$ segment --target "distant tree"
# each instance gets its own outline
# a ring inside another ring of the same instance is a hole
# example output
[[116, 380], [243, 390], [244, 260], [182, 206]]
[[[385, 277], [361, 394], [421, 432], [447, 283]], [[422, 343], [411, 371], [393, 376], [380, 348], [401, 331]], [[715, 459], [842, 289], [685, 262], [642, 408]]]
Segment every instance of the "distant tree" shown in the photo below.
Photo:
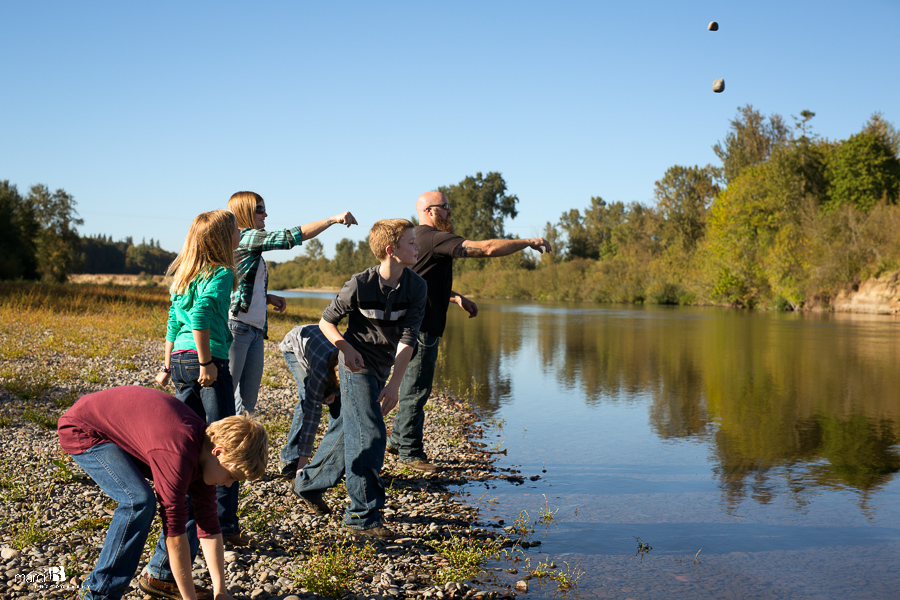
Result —
[[102, 234], [97, 236], [81, 238], [82, 268], [84, 273], [97, 274], [114, 274], [125, 273], [125, 243], [115, 243]]
[[320, 258], [324, 257], [324, 247], [321, 241], [315, 238], [304, 243], [305, 248], [304, 255], [313, 260], [317, 260]]
[[595, 259], [599, 258], [599, 249], [594, 241], [590, 239], [583, 217], [579, 209], [570, 209], [561, 215], [557, 228], [562, 234], [563, 243], [558, 244], [557, 252], [569, 260], [580, 258], [590, 258]]
[[713, 150], [723, 163], [721, 175], [725, 182], [729, 183], [736, 179], [744, 168], [764, 163], [774, 150], [790, 139], [790, 131], [779, 115], [771, 115], [767, 120], [749, 104], [739, 109], [739, 115], [731, 120], [731, 130], [726, 136], [725, 140], [714, 145]]
[[896, 203], [900, 189], [900, 161], [890, 146], [876, 133], [862, 132], [852, 136], [840, 144], [828, 166], [827, 172], [829, 183], [827, 209], [832, 210], [841, 206], [855, 206], [865, 211], [871, 210], [879, 201], [885, 200], [889, 203]]
[[43, 279], [64, 282], [69, 274], [77, 271], [81, 267], [80, 238], [75, 227], [83, 224], [83, 220], [76, 218], [75, 199], [61, 188], [51, 194], [46, 186], [41, 184], [32, 186], [27, 199], [34, 208], [36, 221], [40, 227], [36, 249], [37, 269]]
[[165, 273], [169, 264], [174, 260], [176, 254], [169, 252], [150, 244], [143, 243], [137, 246], [133, 245], [128, 246], [125, 255], [125, 269], [127, 273], [138, 274], [143, 273], [148, 274], [161, 275]]
[[719, 190], [714, 181], [716, 169], [709, 165], [702, 168], [698, 166], [686, 167], [676, 165], [668, 169], [662, 179], [656, 182], [654, 192], [657, 202], [657, 209], [663, 220], [662, 240], [664, 245], [676, 247], [688, 251], [692, 250], [705, 233], [707, 211]]
[[541, 257], [541, 265], [555, 264], [561, 261], [563, 249], [563, 238], [558, 228], [548, 221], [544, 228], [543, 236], [553, 248], [553, 252], [543, 254]]
[[877, 111], [869, 118], [862, 132], [874, 134], [880, 138], [892, 151], [894, 155], [900, 157], [900, 132], [895, 128], [893, 124], [885, 120], [881, 112]]
[[19, 193], [16, 186], [10, 184], [8, 180], [2, 180], [0, 184], [0, 222], [7, 225], [0, 239], [0, 279], [37, 279], [36, 244], [36, 236], [39, 229], [32, 208]]
[[349, 275], [354, 273], [354, 255], [355, 245], [352, 239], [346, 238], [342, 238], [336, 245], [334, 258], [332, 262], [334, 271], [338, 273], [343, 273]]
[[[490, 172], [483, 176], [480, 172], [474, 177], [469, 176], [459, 183], [449, 186], [442, 186], [437, 189], [446, 196], [452, 208], [452, 217], [456, 231], [462, 237], [473, 240], [493, 239], [506, 237], [504, 230], [504, 218], [516, 218], [517, 214], [516, 206], [519, 199], [514, 195], [507, 195], [507, 186], [500, 173]], [[478, 264], [484, 261], [457, 261]]]

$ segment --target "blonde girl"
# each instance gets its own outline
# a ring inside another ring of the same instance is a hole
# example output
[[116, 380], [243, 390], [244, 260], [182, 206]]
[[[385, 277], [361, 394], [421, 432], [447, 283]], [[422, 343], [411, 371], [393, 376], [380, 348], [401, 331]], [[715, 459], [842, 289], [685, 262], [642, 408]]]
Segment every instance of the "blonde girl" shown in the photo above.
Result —
[[255, 409], [263, 371], [264, 345], [267, 329], [267, 305], [271, 303], [278, 312], [284, 312], [287, 303], [283, 297], [267, 293], [268, 271], [262, 252], [289, 249], [315, 237], [333, 224], [353, 225], [358, 223], [349, 211], [330, 218], [280, 231], [265, 232], [266, 204], [262, 197], [254, 192], [242, 191], [232, 195], [228, 202], [228, 209], [236, 216], [241, 236], [235, 258], [238, 286], [231, 299], [229, 325], [234, 339], [230, 353], [230, 365], [235, 384], [234, 402], [236, 415], [245, 411], [252, 413]]
[[[165, 362], [156, 379], [163, 387], [170, 379], [175, 387], [175, 396], [210, 424], [234, 414], [233, 385], [228, 360], [232, 337], [227, 324], [230, 295], [236, 286], [234, 252], [240, 238], [235, 216], [225, 209], [201, 213], [193, 220], [182, 249], [167, 271], [167, 277], [171, 278], [171, 304], [168, 317], [165, 347]], [[229, 487], [217, 486], [218, 515], [225, 542], [236, 546], [250, 543], [240, 533], [237, 515], [239, 485], [235, 483]], [[163, 536], [148, 566], [150, 576], [165, 583], [173, 582], [175, 578], [169, 567]], [[197, 547], [189, 532], [193, 559]]]

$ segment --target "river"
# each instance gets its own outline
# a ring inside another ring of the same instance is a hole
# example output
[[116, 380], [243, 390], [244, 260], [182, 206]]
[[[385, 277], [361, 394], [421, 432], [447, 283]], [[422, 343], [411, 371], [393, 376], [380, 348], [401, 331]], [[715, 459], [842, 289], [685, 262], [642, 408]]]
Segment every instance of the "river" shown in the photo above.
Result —
[[[523, 484], [499, 480], [464, 488], [471, 502], [481, 505], [485, 519], [533, 526], [532, 540], [541, 544], [523, 551], [515, 574], [496, 573], [500, 585], [520, 579], [526, 568], [553, 562], [557, 571], [577, 580], [575, 589], [564, 593], [552, 579], [531, 579], [525, 598], [695, 599], [884, 599], [900, 597], [900, 487], [898, 483], [900, 427], [900, 320], [880, 316], [787, 314], [692, 308], [634, 307], [483, 300], [475, 320], [452, 305], [436, 377], [439, 383], [467, 394], [484, 409], [489, 435], [484, 440], [502, 468], [517, 471]], [[328, 294], [307, 301], [328, 303]]]

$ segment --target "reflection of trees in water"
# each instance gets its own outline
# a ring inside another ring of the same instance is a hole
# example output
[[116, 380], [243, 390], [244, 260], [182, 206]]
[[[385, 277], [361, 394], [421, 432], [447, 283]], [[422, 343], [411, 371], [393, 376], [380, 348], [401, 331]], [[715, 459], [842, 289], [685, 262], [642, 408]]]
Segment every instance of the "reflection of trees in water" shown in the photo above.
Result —
[[[458, 326], [448, 326], [442, 339], [435, 377], [436, 384], [444, 385], [459, 393], [465, 393], [483, 407], [492, 412], [499, 408], [501, 399], [510, 397], [511, 385], [509, 377], [501, 373], [502, 355], [517, 351], [522, 345], [521, 335], [515, 336], [517, 319], [509, 319], [512, 315], [507, 315], [502, 320], [499, 314], [485, 311], [479, 314], [478, 322], [464, 323]], [[505, 324], [501, 333], [501, 321]]]
[[495, 409], [509, 396], [514, 382], [502, 361], [521, 352], [536, 352], [542, 369], [559, 387], [545, 391], [550, 397], [557, 389], [580, 390], [586, 404], [641, 401], [650, 396], [649, 423], [662, 439], [708, 438], [718, 460], [716, 471], [731, 507], [748, 497], [765, 504], [781, 494], [800, 507], [808, 503], [815, 487], [824, 485], [869, 491], [884, 485], [900, 468], [896, 447], [900, 437], [896, 401], [898, 348], [880, 321], [849, 326], [827, 318], [759, 315], [721, 311], [635, 310], [582, 311], [526, 310], [486, 310], [474, 321], [461, 320], [446, 329], [438, 372], [452, 388], [469, 388], [473, 379], [478, 383], [476, 398], [486, 408]]
[[864, 492], [883, 486], [900, 468], [895, 446], [898, 441], [898, 419], [893, 400], [897, 379], [888, 363], [893, 360], [892, 353], [873, 353], [873, 346], [884, 348], [879, 335], [869, 338], [834, 329], [817, 328], [801, 322], [747, 320], [734, 328], [730, 338], [746, 341], [726, 348], [709, 335], [703, 342], [705, 360], [705, 386], [710, 414], [718, 425], [714, 439], [719, 465], [717, 471], [729, 505], [733, 507], [748, 496], [765, 503], [775, 495], [786, 494], [800, 506], [804, 506], [813, 490], [822, 486], [848, 488]]
[[871, 419], [858, 414], [846, 418], [831, 416], [818, 416], [797, 425], [797, 443], [790, 452], [784, 452], [784, 447], [775, 447], [768, 456], [750, 458], [745, 452], [733, 448], [735, 440], [720, 431], [716, 436], [716, 447], [720, 462], [716, 470], [729, 507], [733, 509], [748, 496], [764, 505], [780, 494], [786, 494], [802, 509], [819, 488], [853, 489], [860, 492], [860, 506], [864, 508], [871, 494], [887, 484], [900, 469], [900, 456], [897, 449], [900, 433], [897, 422]]

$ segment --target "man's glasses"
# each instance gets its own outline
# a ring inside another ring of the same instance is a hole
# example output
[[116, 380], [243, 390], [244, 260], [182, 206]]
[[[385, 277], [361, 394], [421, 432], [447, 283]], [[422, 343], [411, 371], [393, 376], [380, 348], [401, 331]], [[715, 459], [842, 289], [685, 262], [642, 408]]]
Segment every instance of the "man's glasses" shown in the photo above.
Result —
[[266, 213], [266, 209], [265, 206], [257, 205], [255, 208], [255, 213], [260, 215]]
[[436, 208], [442, 208], [445, 210], [449, 211], [451, 209], [450, 208], [449, 204], [445, 202], [445, 203], [435, 205], [431, 205], [427, 207], [427, 209]]

